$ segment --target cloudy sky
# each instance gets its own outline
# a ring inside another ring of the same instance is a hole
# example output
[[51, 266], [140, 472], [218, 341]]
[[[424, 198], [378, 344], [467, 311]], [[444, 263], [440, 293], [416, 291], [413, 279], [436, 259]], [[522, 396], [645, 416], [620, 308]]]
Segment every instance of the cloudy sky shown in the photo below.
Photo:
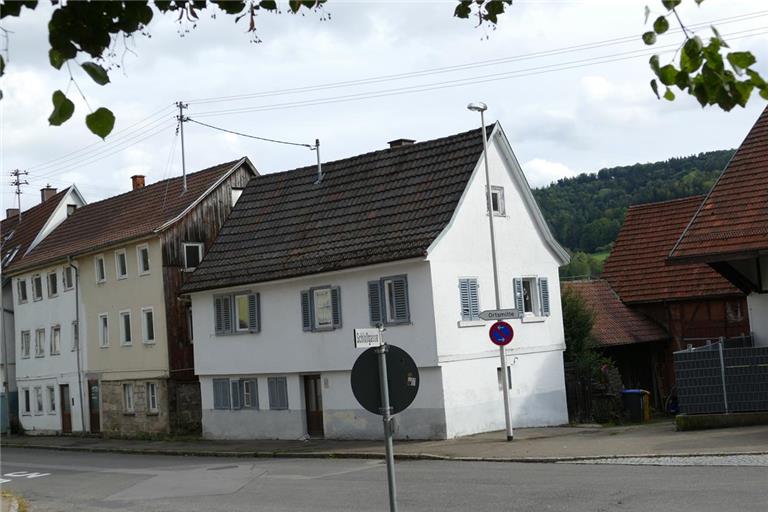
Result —
[[[70, 84], [69, 95], [76, 103], [75, 117], [62, 127], [47, 126], [52, 91], [68, 88], [69, 74], [49, 67], [46, 24], [53, 9], [44, 1], [37, 10], [3, 22], [10, 33], [8, 63], [2, 86], [2, 172], [18, 168], [31, 172], [21, 200], [25, 209], [39, 201], [39, 189], [47, 183], [59, 188], [75, 183], [90, 202], [129, 190], [131, 174], [145, 174], [149, 183], [181, 173], [180, 145], [175, 130], [173, 103], [181, 99], [189, 103], [188, 115], [203, 122], [254, 135], [305, 143], [320, 139], [323, 160], [332, 160], [386, 147], [386, 142], [395, 138], [430, 139], [473, 128], [479, 123], [478, 116], [464, 108], [472, 100], [489, 104], [489, 119], [500, 120], [533, 187], [556, 179], [609, 166], [644, 162], [737, 146], [766, 104], [757, 97], [749, 106], [726, 114], [715, 108], [701, 109], [692, 97], [682, 97], [674, 103], [656, 100], [649, 89], [648, 49], [640, 41], [646, 3], [660, 10], [659, 0], [548, 1], [518, 0], [493, 31], [452, 17], [454, 2], [349, 2], [330, 0], [322, 12], [303, 16], [264, 14], [257, 18], [259, 44], [252, 43], [243, 19], [238, 25], [231, 16], [203, 14], [196, 27], [176, 24], [174, 15], [157, 15], [150, 28], [151, 37], [137, 36], [128, 43], [129, 53], [119, 44], [113, 62], [124, 66], [111, 72], [112, 83], [101, 88], [74, 67], [74, 76], [90, 107], [109, 106], [118, 118], [114, 133], [104, 143], [88, 132], [83, 123], [89, 108]], [[303, 148], [260, 142], [186, 123], [186, 166], [189, 172], [247, 154], [263, 174], [313, 163], [314, 154]], [[685, 0], [682, 15], [687, 25], [701, 24], [698, 34], [709, 36], [708, 24], [713, 21], [733, 49], [754, 51], [761, 73], [768, 75], [768, 14], [763, 0], [707, 0], [698, 9], [692, 0]], [[15, 206], [15, 197], [6, 177], [2, 191], [3, 208]], [[659, 45], [680, 44], [679, 32], [659, 37]]]

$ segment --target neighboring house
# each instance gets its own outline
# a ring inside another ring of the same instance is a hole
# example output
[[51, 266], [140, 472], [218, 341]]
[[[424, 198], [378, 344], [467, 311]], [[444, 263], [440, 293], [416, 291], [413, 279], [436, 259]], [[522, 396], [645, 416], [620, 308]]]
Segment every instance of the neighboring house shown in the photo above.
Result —
[[[52, 231], [85, 202], [75, 185], [57, 193], [55, 188], [48, 187], [41, 189], [41, 203], [23, 212], [19, 221], [18, 209], [9, 209], [0, 227], [2, 239], [3, 327], [2, 336], [3, 390], [13, 392], [19, 388], [18, 405], [24, 428], [43, 432], [60, 430], [57, 410], [59, 387], [55, 388], [52, 394], [47, 385], [33, 376], [50, 374], [51, 366], [47, 360], [35, 358], [33, 332], [43, 331], [48, 337], [53, 326], [47, 314], [39, 306], [44, 286], [43, 280], [48, 278], [46, 271], [40, 274], [40, 297], [36, 292], [37, 281], [30, 277], [10, 278], [8, 270], [42, 242]], [[70, 294], [62, 288], [49, 298], [51, 308], [59, 308], [68, 301]], [[19, 325], [27, 325], [28, 321], [34, 321], [34, 327], [25, 330], [24, 339], [17, 337], [15, 328]], [[71, 359], [66, 353], [64, 358]]]
[[[361, 350], [353, 347], [353, 329], [384, 324], [386, 341], [410, 353], [420, 370], [420, 389], [411, 407], [394, 417], [397, 438], [446, 438], [504, 428], [499, 351], [488, 339], [489, 323], [479, 320], [478, 312], [495, 308], [481, 131], [472, 131], [421, 143], [402, 139], [389, 143], [391, 148], [323, 164], [321, 180], [314, 166], [261, 176], [250, 182], [207, 256], [183, 289], [191, 295], [194, 328], [195, 366], [201, 384], [204, 436], [211, 438], [299, 438], [306, 435], [334, 438], [376, 438], [382, 435], [380, 418], [360, 408], [350, 388], [350, 371]], [[564, 339], [557, 269], [569, 259], [550, 234], [500, 124], [489, 127], [489, 152], [502, 306], [524, 310], [523, 319], [512, 321], [517, 333], [508, 349], [513, 423], [517, 427], [566, 424], [567, 418], [563, 371]]]
[[756, 346], [768, 346], [768, 211], [766, 207], [768, 200], [768, 108], [760, 116], [724, 171], [699, 207], [689, 215], [686, 227], [668, 253], [669, 261], [673, 266], [697, 264], [711, 267], [746, 295], [750, 325]]
[[[16, 334], [21, 343], [31, 344], [29, 360], [36, 364], [26, 375], [26, 385], [32, 392], [32, 414], [21, 423], [35, 425], [38, 395], [42, 393], [45, 404], [51, 387], [59, 397], [72, 390], [74, 381], [83, 386], [88, 410], [72, 411], [73, 430], [81, 430], [79, 415], [85, 416], [86, 430], [121, 434], [199, 431], [199, 386], [194, 375], [188, 304], [179, 300], [177, 292], [185, 277], [201, 260], [242, 189], [256, 172], [247, 157], [187, 175], [185, 191], [180, 177], [144, 186], [144, 176], [132, 176], [134, 190], [78, 209], [36, 247], [8, 270], [15, 278], [29, 281], [32, 295], [26, 310], [30, 314], [17, 317]], [[55, 411], [46, 410], [56, 431], [69, 431], [70, 426], [54, 417]], [[79, 344], [82, 357], [79, 371], [68, 356]], [[73, 287], [77, 294], [66, 291]], [[38, 281], [41, 292], [37, 298]]]
[[701, 195], [669, 201], [632, 206], [628, 209], [624, 223], [605, 265], [602, 276], [625, 304], [635, 311], [654, 321], [665, 329], [670, 341], [663, 352], [642, 363], [652, 365], [652, 387], [648, 388], [660, 405], [672, 389], [675, 382], [672, 353], [685, 348], [688, 344], [699, 345], [723, 336], [727, 337], [749, 335], [750, 323], [746, 313], [745, 294], [704, 263], [692, 263], [682, 266], [672, 266], [667, 263], [667, 256], [702, 200]]

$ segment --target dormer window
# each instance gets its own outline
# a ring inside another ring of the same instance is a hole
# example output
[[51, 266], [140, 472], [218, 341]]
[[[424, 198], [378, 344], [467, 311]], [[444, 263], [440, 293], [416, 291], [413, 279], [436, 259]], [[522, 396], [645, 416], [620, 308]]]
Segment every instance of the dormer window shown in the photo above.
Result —
[[67, 207], [67, 217], [71, 216], [76, 210], [77, 209], [77, 205], [75, 204], [68, 204]]
[[184, 265], [185, 270], [190, 271], [195, 270], [202, 260], [204, 244], [200, 243], [183, 243]]

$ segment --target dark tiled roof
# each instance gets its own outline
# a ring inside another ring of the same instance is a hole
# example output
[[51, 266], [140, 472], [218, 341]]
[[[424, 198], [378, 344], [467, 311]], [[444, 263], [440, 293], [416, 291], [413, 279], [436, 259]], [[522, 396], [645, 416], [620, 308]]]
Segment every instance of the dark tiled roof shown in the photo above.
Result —
[[594, 312], [594, 323], [592, 333], [593, 338], [598, 346], [613, 346], [664, 340], [669, 338], [665, 331], [658, 325], [624, 304], [605, 280], [589, 280], [587, 281], [574, 281], [563, 283], [563, 289], [571, 289], [580, 295], [586, 305]]
[[703, 199], [700, 195], [676, 200], [633, 206], [629, 208], [623, 225], [609, 257], [606, 261], [602, 275], [625, 303], [648, 302], [712, 296], [737, 295], [742, 294], [718, 273], [705, 264], [669, 265], [666, 260], [669, 252]]
[[[23, 212], [20, 224], [17, 216], [5, 219], [0, 224], [0, 239], [2, 243], [0, 250], [5, 268], [16, 262], [20, 261], [22, 257], [68, 191], [69, 187], [54, 195], [47, 200]], [[6, 254], [16, 251], [15, 255], [11, 261], [5, 261]]]
[[701, 208], [692, 219], [691, 223], [670, 255], [674, 259], [691, 259], [701, 261], [717, 261], [721, 255], [750, 253], [755, 254], [760, 250], [768, 249], [768, 107], [761, 115], [704, 202]]
[[[230, 286], [243, 283], [254, 283], [424, 256], [428, 247], [448, 224], [482, 152], [481, 130], [477, 129], [444, 138], [374, 152], [323, 164], [324, 177], [321, 184], [315, 184], [317, 168], [311, 166], [280, 173], [268, 174], [252, 179], [222, 228], [216, 241], [183, 289], [187, 292]], [[490, 136], [494, 125], [487, 128]]]
[[160, 181], [132, 191], [81, 207], [61, 224], [25, 257], [9, 268], [9, 273], [59, 260], [67, 256], [92, 252], [111, 245], [151, 234], [158, 228], [179, 215], [233, 168], [241, 160], [235, 160], [187, 175], [187, 191], [182, 194], [182, 177]]

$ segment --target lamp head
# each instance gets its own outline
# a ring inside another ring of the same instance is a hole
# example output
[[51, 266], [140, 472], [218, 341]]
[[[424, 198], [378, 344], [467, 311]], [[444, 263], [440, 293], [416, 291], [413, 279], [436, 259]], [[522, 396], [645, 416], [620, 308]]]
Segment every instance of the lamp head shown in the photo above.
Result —
[[468, 110], [479, 112], [483, 112], [487, 110], [487, 108], [488, 108], [486, 104], [482, 102], [474, 102], [467, 105]]

